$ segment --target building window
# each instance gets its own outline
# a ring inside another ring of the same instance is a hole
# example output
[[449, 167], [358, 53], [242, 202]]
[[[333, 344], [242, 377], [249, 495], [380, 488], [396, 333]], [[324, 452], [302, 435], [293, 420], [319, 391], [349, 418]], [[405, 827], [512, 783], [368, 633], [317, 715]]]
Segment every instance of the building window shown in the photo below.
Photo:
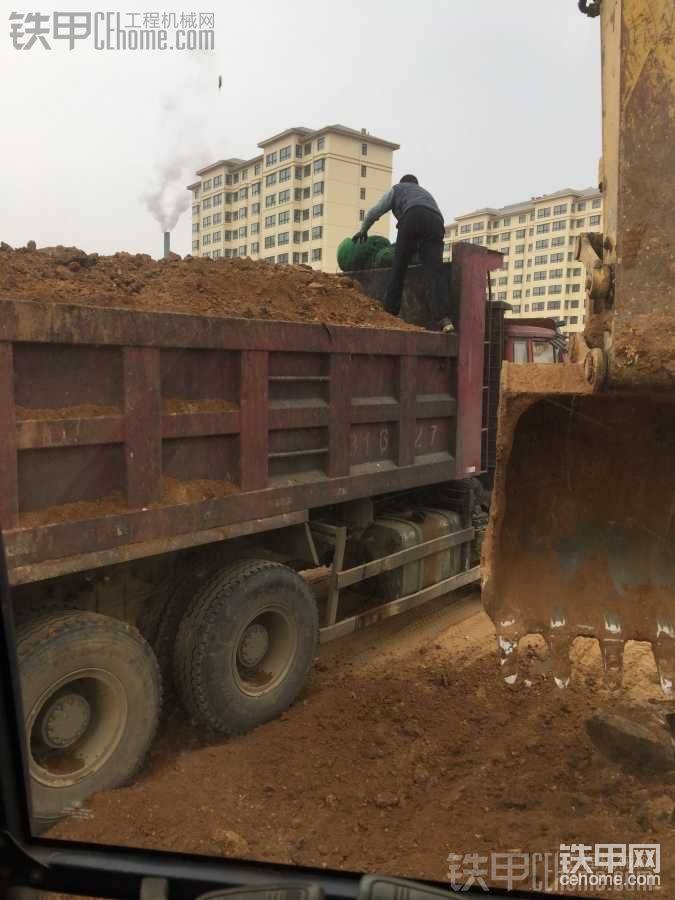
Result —
[[550, 216], [551, 211], [550, 207], [546, 207], [548, 208], [541, 208], [537, 210], [537, 218], [546, 218]]
[[565, 236], [558, 236], [551, 239], [551, 247], [564, 246], [565, 242]]
[[525, 244], [515, 245], [514, 252], [517, 254], [524, 254], [525, 250]]
[[205, 228], [210, 227], [212, 223], [212, 218], [211, 216], [207, 216], [202, 219], [202, 227]]
[[309, 241], [309, 236], [310, 234], [309, 230], [306, 230], [302, 232], [302, 241], [305, 242]]
[[293, 232], [293, 243], [298, 245], [301, 241], [301, 231], [298, 230]]
[[548, 290], [548, 294], [561, 294], [562, 292], [562, 286], [561, 284], [558, 284], [554, 285], [549, 285]]
[[208, 179], [203, 182], [202, 188], [203, 186], [203, 191], [206, 192], [212, 189], [212, 179]]
[[559, 268], [555, 269], [549, 270], [549, 278], [561, 278], [563, 275], [563, 270], [562, 268]]
[[498, 251], [504, 255], [509, 255], [510, 253], [510, 248], [506, 247], [503, 247]]
[[365, 211], [364, 209], [360, 209], [359, 212], [359, 221], [363, 222], [365, 219]]
[[[512, 299], [521, 299], [522, 297], [522, 290], [518, 289], [519, 290], [513, 290], [512, 293]], [[514, 308], [513, 312], [519, 312], [520, 311], [520, 307], [516, 308], [518, 309]]]
[[301, 259], [303, 264], [304, 264], [308, 263], [309, 257], [309, 253], [304, 251], [301, 255]]
[[547, 275], [546, 271], [541, 270], [543, 271], [538, 271], [534, 273], [533, 278], [534, 281], [539, 281], [547, 279]]
[[526, 222], [527, 218], [526, 214], [520, 214], [518, 217], [518, 223], [522, 224]]
[[278, 214], [278, 224], [281, 225], [287, 224], [290, 220], [290, 211], [287, 210]]
[[539, 223], [536, 227], [536, 232], [539, 234], [544, 233], [548, 233], [550, 230], [550, 223]]
[[192, 233], [199, 233], [200, 227], [198, 222], [192, 224]]
[[198, 251], [199, 249], [199, 241], [197, 240], [192, 242], [192, 250], [194, 251]]
[[312, 208], [312, 213], [313, 217], [319, 217], [323, 216], [324, 207], [323, 203], [319, 204], [315, 204]]
[[279, 205], [290, 202], [291, 193], [290, 189], [286, 189], [278, 193], [278, 201]]
[[593, 215], [589, 217], [589, 226], [595, 226], [600, 224], [600, 215]]
[[238, 183], [240, 178], [239, 173], [234, 173], [232, 177], [232, 182], [233, 184], [237, 184]]
[[202, 245], [207, 245], [211, 243], [211, 236], [210, 234], [206, 234], [202, 236]]
[[560, 310], [561, 308], [561, 301], [557, 300], [558, 301], [548, 301], [547, 304], [547, 310]]
[[538, 265], [542, 265], [547, 263], [548, 261], [548, 257], [545, 253], [544, 255], [539, 255], [535, 256], [534, 261], [535, 266]]
[[467, 233], [471, 231], [471, 225], [469, 224], [464, 224], [460, 226], [460, 233], [462, 234]]
[[509, 231], [507, 232], [503, 232], [500, 237], [501, 241], [506, 241], [510, 240], [511, 236], [511, 232]]
[[323, 233], [323, 226], [314, 226], [311, 230], [311, 240], [321, 240]]
[[505, 291], [501, 291], [497, 293], [496, 297], [497, 301], [505, 301], [507, 296], [507, 292]]
[[315, 160], [313, 164], [313, 169], [315, 175], [324, 171], [326, 167], [325, 164], [326, 162], [324, 157], [319, 159]]
[[264, 245], [266, 249], [271, 248], [275, 246], [275, 235], [270, 235], [265, 237], [264, 241]]
[[472, 229], [474, 231], [480, 231], [484, 229], [484, 222], [477, 222], [479, 223], [474, 223]]
[[300, 179], [302, 179], [303, 175], [303, 167], [299, 165], [298, 165], [296, 166], [295, 167], [295, 178], [299, 180]]
[[508, 277], [500, 277], [498, 280], [498, 284], [501, 286], [506, 285], [508, 282]]
[[322, 136], [317, 139], [317, 151], [323, 150], [325, 146], [325, 136]]
[[548, 248], [549, 244], [549, 242], [546, 238], [541, 240], [537, 240], [535, 244], [535, 249], [539, 250], [540, 249], [544, 249]]
[[222, 214], [223, 213], [219, 212], [213, 215], [213, 225], [222, 224]]
[[259, 181], [254, 183], [251, 186], [251, 194], [252, 196], [259, 195], [260, 193], [261, 188], [261, 184]]
[[240, 238], [247, 237], [247, 234], [248, 230], [247, 226], [241, 226], [239, 229], [238, 233], [238, 237]]
[[265, 207], [268, 208], [276, 206], [276, 194], [268, 194], [265, 199]]
[[564, 253], [552, 253], [550, 256], [550, 263], [564, 262]]
[[365, 157], [368, 153], [368, 144], [366, 143], [362, 143], [361, 146], [361, 154]]
[[586, 201], [577, 201], [576, 208], [579, 212], [585, 210], [586, 206]]
[[224, 233], [224, 240], [226, 241], [230, 241], [232, 237], [232, 231], [230, 230], [225, 230]]
[[253, 242], [252, 241], [250, 251], [251, 249], [251, 255], [257, 255], [259, 252], [259, 242]]
[[553, 215], [556, 216], [562, 215], [567, 213], [568, 207], [567, 203], [553, 206]]
[[267, 167], [274, 166], [277, 162], [277, 151], [266, 154], [265, 162]]
[[532, 311], [535, 312], [539, 312], [544, 311], [545, 307], [545, 303], [543, 302], [535, 302], [533, 303], [532, 304]]
[[565, 301], [565, 309], [578, 309], [579, 307], [579, 300], [569, 300]]
[[514, 268], [519, 269], [525, 268], [524, 267], [524, 259], [514, 260]]
[[266, 176], [265, 183], [267, 187], [275, 185], [277, 181], [277, 173], [271, 173]]
[[277, 255], [277, 259], [276, 260], [278, 265], [284, 265], [288, 264], [289, 260], [289, 256], [288, 253], [283, 253], [285, 254], [281, 254]]
[[592, 209], [596, 209], [600, 208], [601, 204], [601, 198], [597, 198], [592, 201]]
[[270, 215], [265, 217], [264, 224], [264, 228], [271, 228], [276, 226], [276, 215]]
[[321, 261], [322, 257], [322, 248], [313, 248], [311, 252], [311, 258], [313, 262]]
[[202, 208], [205, 209], [210, 209], [212, 206], [212, 202], [211, 198], [204, 198], [203, 202], [202, 203]]
[[311, 141], [304, 143], [304, 149], [303, 151], [305, 156], [310, 155], [312, 151], [312, 143]]
[[301, 158], [302, 156], [302, 145], [298, 143], [295, 147], [295, 157], [297, 158]]
[[279, 152], [279, 162], [289, 159], [291, 156], [291, 147], [289, 144], [288, 146], [281, 148]]
[[324, 193], [324, 181], [316, 182], [313, 185], [312, 191], [314, 195], [319, 195]]
[[578, 324], [578, 316], [574, 315], [576, 316], [570, 316], [570, 324]]
[[365, 188], [361, 188], [360, 191], [360, 198], [361, 200], [365, 200], [366, 198], [366, 190]]
[[526, 229], [518, 229], [515, 234], [517, 240], [518, 239], [525, 239]]
[[575, 228], [580, 228], [585, 226], [585, 218], [579, 218], [581, 219], [576, 219], [575, 224]]
[[243, 245], [238, 247], [238, 255], [239, 257], [243, 257], [247, 255], [247, 245]]
[[552, 231], [561, 231], [567, 229], [567, 220], [559, 220], [552, 223]]
[[289, 244], [290, 235], [289, 232], [283, 232], [278, 235], [277, 240], [277, 244], [280, 246]]
[[192, 215], [194, 216], [199, 214], [199, 208], [200, 210], [199, 204], [194, 204], [192, 207]]
[[250, 234], [252, 235], [256, 234], [259, 234], [260, 228], [260, 224], [258, 223], [252, 223], [250, 227]]
[[254, 204], [253, 202], [251, 209], [252, 215], [258, 215], [260, 212], [260, 204], [259, 202], [255, 202]]
[[304, 188], [303, 187], [302, 198], [303, 199], [309, 199], [311, 194], [311, 190], [309, 186], [308, 186]]
[[521, 284], [523, 281], [523, 274], [513, 275], [513, 280], [514, 284]]
[[581, 285], [577, 283], [578, 284], [574, 284], [570, 287], [572, 288], [572, 293], [576, 293], [580, 292], [581, 286]]
[[291, 167], [287, 167], [281, 170], [280, 170], [278, 174], [280, 183], [288, 181], [291, 179]]
[[361, 172], [361, 177], [366, 177], [367, 175], [367, 167], [364, 165], [362, 165], [360, 170]]
[[308, 209], [303, 209], [302, 212], [302, 221], [304, 221], [309, 220], [310, 216], [310, 210]]
[[193, 189], [193, 199], [197, 200], [199, 196], [200, 189], [199, 186]]

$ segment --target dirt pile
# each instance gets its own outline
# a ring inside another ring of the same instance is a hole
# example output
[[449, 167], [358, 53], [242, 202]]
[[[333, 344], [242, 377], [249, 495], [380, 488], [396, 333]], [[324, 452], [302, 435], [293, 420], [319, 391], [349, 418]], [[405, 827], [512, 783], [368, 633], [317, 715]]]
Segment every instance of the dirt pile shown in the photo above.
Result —
[[[671, 775], [623, 769], [599, 753], [586, 733], [586, 719], [609, 700], [601, 685], [601, 664], [597, 644], [582, 642], [575, 655], [575, 673], [569, 690], [562, 692], [538, 674], [541, 646], [534, 640], [524, 653], [533, 687], [506, 688], [498, 672], [493, 631], [485, 614], [480, 614], [435, 637], [424, 632], [401, 648], [393, 640], [378, 644], [378, 634], [362, 635], [369, 648], [367, 661], [336, 658], [337, 647], [323, 647], [308, 695], [279, 719], [237, 739], [196, 733], [178, 710], [169, 717], [143, 776], [132, 786], [90, 799], [76, 816], [56, 827], [52, 836], [351, 870], [362, 870], [446, 880], [448, 853], [553, 852], [563, 843], [660, 842], [664, 885], [673, 885], [675, 783]], [[627, 670], [625, 694], [646, 701], [659, 696], [653, 660], [642, 645], [633, 645]]]
[[48, 247], [37, 250], [33, 241], [27, 247], [14, 250], [4, 242], [0, 246], [0, 298], [186, 313], [202, 315], [282, 320], [296, 322], [339, 324], [403, 330], [420, 330], [385, 312], [379, 302], [364, 295], [351, 278], [319, 272], [305, 266], [279, 266], [247, 259], [181, 258], [174, 254], [167, 260], [156, 261], [146, 254], [119, 253], [109, 256], [87, 254], [75, 247]]

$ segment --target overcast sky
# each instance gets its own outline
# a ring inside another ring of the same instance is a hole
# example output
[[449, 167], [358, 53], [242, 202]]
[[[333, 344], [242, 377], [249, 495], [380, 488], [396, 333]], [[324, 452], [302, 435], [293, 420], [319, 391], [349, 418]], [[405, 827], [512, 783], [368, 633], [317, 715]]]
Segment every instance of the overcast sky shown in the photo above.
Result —
[[[344, 0], [339, 2], [262, 0], [218, 4], [215, 10], [215, 50], [212, 55], [168, 50], [151, 52], [95, 51], [90, 41], [80, 41], [69, 51], [67, 42], [48, 40], [53, 49], [14, 50], [9, 34], [10, 11], [52, 13], [53, 5], [10, 6], [5, 0], [0, 40], [0, 122], [0, 238], [16, 246], [34, 238], [39, 244], [71, 244], [105, 253], [123, 250], [161, 255], [162, 236], [142, 197], [158, 189], [159, 172], [174, 162], [186, 164], [177, 181], [181, 193], [197, 168], [217, 158], [255, 156], [258, 141], [294, 124], [315, 127], [340, 122], [402, 144], [394, 159], [394, 178], [411, 170], [436, 197], [447, 220], [475, 208], [500, 205], [563, 188], [595, 185], [601, 138], [599, 22], [580, 15], [575, 0]], [[62, 11], [211, 11], [213, 7], [128, 2], [94, 7], [71, 1], [56, 8]], [[190, 252], [190, 214], [185, 211], [174, 230], [173, 247], [180, 253]]]

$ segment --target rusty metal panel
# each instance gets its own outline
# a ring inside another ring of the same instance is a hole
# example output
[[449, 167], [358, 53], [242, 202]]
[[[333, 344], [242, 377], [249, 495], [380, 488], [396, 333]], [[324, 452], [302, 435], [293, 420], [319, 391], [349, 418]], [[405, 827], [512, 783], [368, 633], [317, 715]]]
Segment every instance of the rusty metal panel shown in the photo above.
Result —
[[485, 329], [485, 296], [489, 271], [501, 266], [502, 255], [484, 248], [469, 248], [467, 244], [459, 243], [453, 246], [453, 265], [451, 287], [451, 297], [459, 308], [457, 316], [459, 332], [462, 336], [457, 362], [457, 400], [458, 408], [454, 448], [458, 473], [463, 476], [481, 472], [481, 445], [484, 335]]
[[3, 341], [0, 345], [0, 514], [0, 522], [6, 528], [13, 528], [17, 525], [18, 507], [18, 475], [14, 388], [13, 346]]
[[160, 374], [160, 351], [153, 348], [129, 347], [123, 351], [126, 428], [125, 433], [125, 452], [127, 479], [127, 501], [130, 507], [142, 507], [159, 499], [162, 457]]
[[247, 351], [241, 353], [240, 373], [241, 393], [240, 397], [241, 423], [239, 448], [240, 486], [242, 491], [257, 490], [266, 487], [268, 476], [268, 353], [261, 351]]

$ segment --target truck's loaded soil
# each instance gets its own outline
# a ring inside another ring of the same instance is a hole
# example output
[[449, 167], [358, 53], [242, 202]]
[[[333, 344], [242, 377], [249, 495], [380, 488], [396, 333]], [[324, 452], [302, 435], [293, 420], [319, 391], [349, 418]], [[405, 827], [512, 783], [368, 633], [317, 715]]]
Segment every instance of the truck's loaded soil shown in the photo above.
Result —
[[[541, 643], [533, 640], [525, 653], [531, 686], [505, 687], [497, 667], [494, 633], [482, 612], [454, 628], [434, 634], [405, 634], [382, 644], [376, 629], [346, 643], [349, 649], [360, 641], [367, 649], [359, 659], [340, 659], [338, 645], [323, 647], [308, 694], [287, 713], [247, 735], [229, 739], [195, 732], [179, 710], [168, 718], [143, 776], [132, 786], [92, 798], [76, 816], [58, 825], [52, 834], [59, 837], [352, 870], [366, 870], [445, 880], [448, 853], [555, 852], [561, 843], [660, 843], [664, 890], [671, 897], [675, 868], [675, 775], [618, 766], [596, 750], [586, 731], [587, 719], [606, 704], [598, 645], [582, 639], [576, 649], [573, 682], [565, 692], [541, 677], [546, 664]], [[652, 656], [644, 645], [634, 644], [627, 651], [625, 694], [632, 702], [658, 703], [659, 690]]]
[[109, 256], [87, 254], [75, 247], [50, 247], [36, 250], [31, 241], [27, 247], [14, 250], [4, 243], [0, 247], [0, 298], [186, 313], [204, 315], [350, 325], [405, 330], [419, 329], [385, 313], [379, 301], [366, 297], [351, 278], [316, 271], [304, 266], [279, 266], [247, 259], [180, 258], [173, 253], [168, 260], [156, 261], [144, 254], [119, 253]]

